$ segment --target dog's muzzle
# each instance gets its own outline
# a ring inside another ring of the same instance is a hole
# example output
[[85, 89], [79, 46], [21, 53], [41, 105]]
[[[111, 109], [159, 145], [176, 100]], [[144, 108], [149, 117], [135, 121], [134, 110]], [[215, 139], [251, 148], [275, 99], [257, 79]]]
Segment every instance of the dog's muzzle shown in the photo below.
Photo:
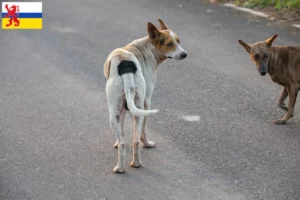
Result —
[[185, 52], [184, 52], [180, 54], [181, 59], [183, 59], [187, 57], [187, 53]]
[[[182, 52], [182, 53], [176, 56], [175, 57], [176, 60], [182, 60], [186, 58], [187, 57], [187, 53], [186, 52]], [[174, 57], [167, 57], [171, 59]]]
[[266, 69], [265, 64], [261, 63], [263, 64], [260, 64], [259, 69], [259, 73], [262, 75], [260, 76], [265, 76], [267, 73], [267, 67]]
[[265, 72], [260, 72], [261, 76], [264, 76], [268, 73]]

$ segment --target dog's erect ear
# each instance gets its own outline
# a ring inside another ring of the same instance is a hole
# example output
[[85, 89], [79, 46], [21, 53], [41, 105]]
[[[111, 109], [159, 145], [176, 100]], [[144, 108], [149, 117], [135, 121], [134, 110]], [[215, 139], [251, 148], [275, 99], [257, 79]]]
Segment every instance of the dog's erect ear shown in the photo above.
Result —
[[160, 30], [167, 30], [168, 28], [164, 22], [160, 19], [158, 19], [158, 20], [160, 24]]
[[269, 48], [271, 47], [273, 42], [277, 37], [279, 35], [276, 34], [270, 38], [266, 40], [265, 41], [265, 42]]
[[148, 34], [150, 38], [150, 39], [154, 39], [158, 37], [160, 35], [160, 31], [155, 27], [156, 26], [151, 23], [149, 21], [147, 26], [148, 32]]
[[239, 43], [245, 48], [248, 53], [250, 53], [251, 45], [248, 44], [241, 40], [238, 40]]

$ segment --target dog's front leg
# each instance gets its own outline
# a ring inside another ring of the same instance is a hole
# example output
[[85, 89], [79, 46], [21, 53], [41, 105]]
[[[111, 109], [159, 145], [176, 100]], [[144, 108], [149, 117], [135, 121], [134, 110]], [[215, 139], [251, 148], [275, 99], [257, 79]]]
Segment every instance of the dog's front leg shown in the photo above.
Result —
[[274, 121], [275, 124], [286, 124], [286, 121], [292, 117], [293, 116], [294, 108], [296, 101], [299, 89], [299, 87], [297, 86], [290, 86], [288, 89], [289, 101], [288, 106], [288, 110], [286, 114], [282, 119]]
[[288, 109], [285, 104], [284, 102], [288, 96], [288, 92], [286, 88], [284, 86], [284, 88], [281, 93], [280, 97], [278, 101], [278, 107], [279, 107], [284, 110], [287, 111], [288, 111]]
[[[150, 141], [148, 140], [146, 132], [147, 120], [148, 117], [146, 116], [145, 115], [142, 126], [142, 131], [141, 138], [140, 138], [144, 148], [151, 148], [155, 147], [155, 143], [154, 141]], [[146, 99], [144, 105], [146, 110], [152, 109], [151, 108], [151, 101], [150, 99]]]

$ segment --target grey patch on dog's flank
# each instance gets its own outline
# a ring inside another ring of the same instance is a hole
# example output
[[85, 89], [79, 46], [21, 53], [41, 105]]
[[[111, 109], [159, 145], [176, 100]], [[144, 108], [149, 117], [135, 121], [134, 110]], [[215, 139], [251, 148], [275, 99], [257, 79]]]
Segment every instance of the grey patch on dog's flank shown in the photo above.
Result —
[[186, 121], [192, 121], [190, 122], [195, 121], [200, 121], [201, 117], [197, 115], [192, 115], [190, 116], [183, 116], [182, 119], [184, 119]]
[[54, 31], [65, 33], [75, 33], [76, 31], [76, 30], [70, 27], [61, 27], [57, 25], [52, 25], [50, 29]]
[[130, 92], [133, 93], [134, 93], [135, 89], [134, 87], [130, 87]]
[[121, 98], [119, 98], [118, 101], [117, 107], [120, 108], [122, 108], [124, 104], [124, 100]]

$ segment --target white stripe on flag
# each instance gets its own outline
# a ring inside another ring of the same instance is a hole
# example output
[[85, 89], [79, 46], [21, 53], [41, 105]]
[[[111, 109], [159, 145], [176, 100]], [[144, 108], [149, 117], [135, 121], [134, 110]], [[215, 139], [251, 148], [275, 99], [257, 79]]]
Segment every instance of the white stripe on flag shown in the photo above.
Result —
[[10, 7], [14, 4], [20, 7], [20, 13], [42, 13], [42, 2], [2, 2], [2, 13], [7, 13], [7, 8], [6, 10], [5, 6], [7, 3], [9, 8]]

